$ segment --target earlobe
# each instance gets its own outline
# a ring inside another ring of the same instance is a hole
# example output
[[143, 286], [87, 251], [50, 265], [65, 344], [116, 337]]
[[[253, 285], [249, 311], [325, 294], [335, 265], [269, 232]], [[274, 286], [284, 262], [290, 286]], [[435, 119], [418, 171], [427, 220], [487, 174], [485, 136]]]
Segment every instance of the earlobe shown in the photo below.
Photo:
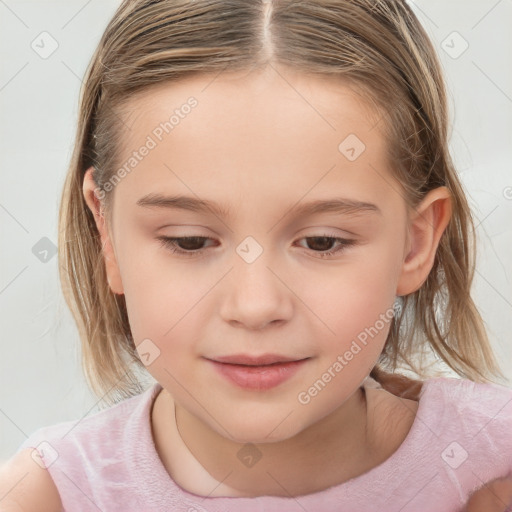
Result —
[[443, 186], [430, 191], [418, 206], [410, 222], [407, 251], [404, 258], [396, 292], [396, 296], [405, 296], [418, 290], [427, 278], [433, 266], [440, 239], [449, 222], [452, 212], [451, 195], [447, 187]]
[[104, 259], [108, 284], [114, 294], [124, 294], [120, 273], [107, 224], [103, 210], [103, 204], [98, 193], [98, 188], [93, 178], [93, 172], [94, 168], [90, 167], [85, 174], [83, 184], [83, 190], [84, 198], [89, 208], [93, 214], [97, 228], [101, 238], [102, 251]]

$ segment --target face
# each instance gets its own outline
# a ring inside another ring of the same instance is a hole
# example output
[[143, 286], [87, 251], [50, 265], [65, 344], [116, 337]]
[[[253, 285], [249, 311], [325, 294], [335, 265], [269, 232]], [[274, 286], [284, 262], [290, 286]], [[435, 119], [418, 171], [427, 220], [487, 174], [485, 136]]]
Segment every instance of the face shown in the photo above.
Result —
[[[177, 403], [218, 433], [240, 442], [272, 441], [290, 438], [336, 410], [354, 394], [378, 359], [386, 338], [408, 248], [406, 203], [387, 163], [386, 148], [377, 117], [348, 87], [334, 81], [272, 70], [259, 73], [196, 77], [163, 86], [131, 100], [126, 114], [120, 166], [127, 170], [114, 190], [109, 281], [117, 293], [124, 293], [133, 337], [149, 372], [171, 393]], [[258, 388], [243, 387], [225, 376], [211, 360], [238, 354], [253, 356], [276, 354], [295, 361], [304, 359], [285, 380]], [[156, 194], [167, 197], [185, 196], [191, 199], [150, 205]], [[191, 208], [198, 199], [218, 205], [220, 210]], [[312, 209], [306, 206], [329, 201], [331, 207]], [[161, 238], [198, 237], [186, 240], [162, 242]]]

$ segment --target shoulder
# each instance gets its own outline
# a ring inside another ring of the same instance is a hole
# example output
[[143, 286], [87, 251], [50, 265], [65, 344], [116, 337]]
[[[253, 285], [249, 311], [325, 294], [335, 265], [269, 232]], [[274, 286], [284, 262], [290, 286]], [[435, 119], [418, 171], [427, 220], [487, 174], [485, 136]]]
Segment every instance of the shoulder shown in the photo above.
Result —
[[[493, 459], [496, 467], [501, 464], [512, 470], [512, 397], [512, 389], [493, 383], [477, 383], [467, 379], [442, 377], [428, 380], [428, 401], [425, 408], [424, 417], [430, 424], [441, 427], [455, 440], [462, 439], [467, 446], [467, 451], [472, 453], [475, 460]], [[461, 440], [460, 445], [464, 445]]]
[[421, 381], [408, 378], [398, 374], [389, 374], [381, 371], [378, 375], [379, 383], [385, 390], [399, 398], [417, 401], [424, 404], [426, 411], [431, 410], [445, 409], [447, 415], [450, 411], [468, 419], [475, 417], [493, 418], [497, 427], [502, 424], [510, 426], [512, 419], [512, 389], [493, 383], [477, 383], [468, 379], [453, 377], [435, 377]]
[[439, 380], [438, 384], [440, 391], [444, 393], [447, 399], [462, 414], [468, 418], [472, 418], [477, 421], [485, 422], [484, 427], [494, 430], [500, 430], [507, 433], [509, 439], [511, 438], [510, 433], [512, 430], [512, 389], [504, 386], [493, 383], [476, 383], [467, 379], [450, 379], [444, 378]]
[[[392, 395], [393, 400], [384, 401], [384, 405], [392, 405], [390, 417], [397, 417], [397, 406], [406, 412], [405, 424], [411, 424], [416, 412], [421, 421], [437, 432], [441, 430], [448, 436], [457, 437], [466, 437], [481, 446], [496, 452], [506, 453], [512, 459], [512, 393], [512, 389], [493, 383], [477, 383], [468, 379], [453, 377], [433, 377], [420, 382], [399, 376], [386, 374], [383, 379], [382, 388]], [[416, 408], [411, 400], [417, 401], [418, 408]]]
[[[60, 454], [51, 452], [52, 448], [65, 447], [76, 445], [83, 445], [83, 450], [95, 452], [100, 442], [106, 450], [116, 447], [115, 439], [119, 439], [129, 422], [138, 412], [142, 413], [155, 388], [153, 385], [151, 388], [140, 394], [126, 399], [112, 406], [76, 420], [65, 421], [52, 425], [39, 428], [19, 447], [18, 451], [27, 448], [48, 448], [45, 455], [47, 459], [51, 457], [55, 458]], [[86, 453], [80, 449], [81, 454]]]
[[468, 379], [443, 377], [428, 380], [428, 399], [425, 405], [423, 419], [437, 435], [431, 439], [430, 448], [436, 454], [435, 447], [437, 443], [443, 464], [438, 460], [445, 472], [447, 480], [467, 492], [472, 492], [483, 484], [512, 474], [512, 389], [495, 383], [477, 383]]
[[47, 469], [32, 456], [33, 449], [27, 448], [18, 452], [0, 468], [0, 496], [2, 496], [2, 512], [62, 512], [62, 503], [57, 488]]
[[1, 512], [60, 512], [64, 509], [84, 509], [83, 504], [84, 496], [93, 497], [98, 506], [113, 500], [131, 499], [132, 495], [123, 496], [130, 490], [130, 479], [137, 471], [135, 443], [147, 433], [148, 410], [151, 405], [151, 399], [160, 389], [154, 385], [140, 394], [126, 399], [108, 408], [73, 421], [66, 421], [37, 429], [24, 441], [15, 454], [0, 470], [0, 497], [5, 496], [0, 503]]
[[498, 421], [512, 422], [512, 389], [493, 383], [477, 383], [468, 379], [460, 378], [438, 377], [426, 381], [428, 384], [431, 403], [449, 404], [460, 413], [466, 416], [472, 416], [492, 418]]
[[125, 451], [145, 428], [152, 396], [159, 389], [153, 386], [142, 393], [126, 399], [108, 408], [76, 420], [62, 422], [37, 429], [19, 447], [15, 456], [20, 464], [38, 461], [45, 470], [44, 473], [39, 472], [39, 478], [52, 478], [65, 505], [74, 492], [71, 481], [80, 486], [84, 492], [95, 492], [95, 482], [100, 482], [106, 487], [112, 484], [118, 476], [127, 472], [125, 461], [126, 456]]

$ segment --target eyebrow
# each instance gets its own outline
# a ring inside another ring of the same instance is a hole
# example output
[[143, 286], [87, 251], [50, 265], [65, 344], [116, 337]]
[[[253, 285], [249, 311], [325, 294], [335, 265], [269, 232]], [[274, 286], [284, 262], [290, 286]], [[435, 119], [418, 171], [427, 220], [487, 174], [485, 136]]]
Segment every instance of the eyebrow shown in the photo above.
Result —
[[[230, 210], [225, 208], [213, 201], [208, 201], [188, 196], [177, 195], [175, 196], [164, 196], [160, 194], [150, 193], [139, 199], [136, 204], [141, 207], [153, 209], [180, 209], [200, 213], [207, 213], [209, 212], [224, 218], [231, 218], [232, 214]], [[289, 209], [289, 213], [300, 216], [312, 215], [322, 213], [328, 213], [350, 215], [355, 215], [368, 213], [382, 215], [380, 208], [376, 204], [345, 198], [334, 198], [325, 200], [317, 200], [305, 203]]]

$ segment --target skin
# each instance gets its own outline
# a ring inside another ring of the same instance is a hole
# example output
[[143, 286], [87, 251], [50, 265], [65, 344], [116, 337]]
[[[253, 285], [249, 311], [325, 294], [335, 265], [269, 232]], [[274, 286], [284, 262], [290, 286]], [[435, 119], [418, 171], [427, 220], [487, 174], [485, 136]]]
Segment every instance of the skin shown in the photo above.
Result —
[[[101, 237], [109, 284], [113, 293], [125, 295], [131, 328], [137, 345], [148, 337], [161, 353], [147, 368], [164, 389], [155, 402], [152, 419], [156, 448], [168, 472], [185, 489], [211, 496], [297, 495], [314, 492], [358, 476], [385, 460], [398, 448], [411, 427], [418, 404], [378, 389], [365, 393], [360, 386], [381, 354], [389, 328], [388, 322], [309, 404], [300, 404], [297, 395], [317, 381], [367, 326], [371, 326], [392, 307], [396, 297], [417, 291], [430, 272], [439, 240], [451, 216], [450, 193], [444, 186], [430, 192], [411, 215], [386, 160], [386, 147], [377, 116], [350, 88], [336, 81], [297, 74], [289, 69], [268, 68], [263, 72], [194, 77], [161, 86], [132, 99], [126, 110], [121, 159], [123, 163], [169, 115], [192, 95], [199, 103], [115, 188], [112, 227], [102, 215], [89, 168], [83, 184], [84, 196], [95, 218]], [[268, 391], [243, 390], [225, 379], [204, 359], [239, 353], [259, 354], [273, 352], [308, 361], [291, 379]], [[232, 211], [232, 218], [188, 211], [141, 208], [135, 202], [149, 192], [188, 195], [218, 202]], [[299, 218], [290, 211], [297, 202], [340, 197], [375, 203], [382, 214], [337, 215], [325, 213]], [[223, 483], [218, 489], [195, 487], [194, 480], [173, 457], [174, 403], [180, 432], [191, 454], [214, 480]], [[207, 236], [201, 256], [185, 257], [161, 246], [156, 236]], [[304, 237], [322, 236], [327, 229], [328, 235], [356, 240], [356, 244], [326, 258], [319, 255], [323, 249]], [[349, 134], [356, 134], [367, 148], [355, 161], [349, 161], [337, 148]], [[263, 253], [250, 265], [237, 254], [236, 247], [249, 235], [263, 248]], [[237, 451], [247, 443], [254, 443], [263, 457], [249, 469], [239, 462]]]
[[508, 506], [512, 505], [512, 476], [509, 477], [499, 478], [485, 484], [471, 495], [463, 512], [506, 512]]

